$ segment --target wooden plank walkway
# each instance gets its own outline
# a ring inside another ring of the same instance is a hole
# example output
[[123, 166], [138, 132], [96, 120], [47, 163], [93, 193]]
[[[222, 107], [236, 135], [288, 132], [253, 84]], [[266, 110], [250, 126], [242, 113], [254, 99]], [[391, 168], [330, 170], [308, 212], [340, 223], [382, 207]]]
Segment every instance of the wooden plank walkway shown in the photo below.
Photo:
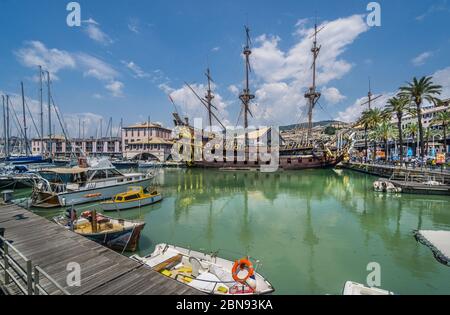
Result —
[[[33, 266], [37, 265], [43, 269], [46, 273], [71, 294], [78, 295], [192, 295], [202, 294], [201, 292], [162, 275], [128, 258], [53, 223], [46, 219], [15, 205], [0, 205], [0, 227], [5, 228], [5, 238], [13, 242], [12, 245], [16, 248], [26, 257], [32, 261]], [[67, 265], [71, 262], [77, 262], [81, 267], [81, 287], [68, 287], [66, 280], [68, 274]], [[41, 284], [49, 294], [58, 294], [56, 287], [49, 282], [44, 280]]]

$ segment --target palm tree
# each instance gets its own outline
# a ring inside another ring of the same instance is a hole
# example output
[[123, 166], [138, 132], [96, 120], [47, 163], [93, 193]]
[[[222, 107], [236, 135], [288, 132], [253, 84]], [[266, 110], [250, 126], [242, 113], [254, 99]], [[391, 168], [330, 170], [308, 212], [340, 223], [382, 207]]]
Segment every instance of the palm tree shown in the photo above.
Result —
[[[369, 129], [373, 129], [375, 128], [386, 119], [386, 113], [381, 110], [382, 109], [376, 108], [372, 108], [367, 111], [368, 127]], [[372, 137], [373, 145], [373, 150], [372, 159], [375, 163], [376, 159], [376, 153], [377, 139]]]
[[[415, 123], [411, 123], [406, 129], [406, 134], [411, 137], [413, 141], [412, 143], [414, 148], [415, 148], [414, 143], [417, 139], [416, 138], [419, 129], [417, 124]], [[416, 153], [416, 150], [413, 150], [414, 154]]]
[[392, 114], [395, 114], [397, 118], [397, 124], [398, 134], [400, 149], [400, 163], [402, 163], [404, 158], [403, 142], [403, 138], [402, 121], [404, 113], [408, 111], [410, 106], [409, 98], [404, 97], [394, 97], [389, 99], [386, 108], [386, 110]]
[[378, 139], [383, 142], [385, 150], [385, 162], [387, 162], [388, 158], [388, 142], [396, 136], [396, 130], [390, 122], [386, 120], [385, 120], [379, 124], [378, 125], [375, 130], [375, 134]]
[[364, 128], [364, 134], [365, 148], [364, 146], [365, 152], [365, 158], [367, 158], [368, 150], [368, 132], [369, 126], [371, 122], [369, 110], [363, 112], [359, 120], [358, 119], [358, 124], [363, 126]]
[[450, 122], [450, 112], [447, 110], [439, 112], [438, 112], [434, 118], [432, 119], [431, 124], [433, 126], [442, 126], [443, 130], [445, 153], [447, 153], [447, 128]]
[[423, 160], [425, 153], [425, 148], [423, 127], [422, 120], [422, 106], [424, 99], [430, 103], [436, 104], [437, 102], [436, 96], [441, 94], [442, 86], [438, 85], [434, 85], [432, 81], [432, 77], [422, 77], [419, 81], [415, 76], [412, 82], [406, 84], [408, 85], [400, 88], [401, 93], [399, 95], [407, 98], [413, 102], [416, 106], [418, 122], [420, 149], [420, 153]]
[[[425, 134], [426, 146], [425, 151], [426, 149], [427, 155], [429, 151], [429, 144], [431, 139], [438, 136], [441, 136], [440, 132], [429, 127], [426, 130]], [[434, 140], [433, 143], [434, 145]]]

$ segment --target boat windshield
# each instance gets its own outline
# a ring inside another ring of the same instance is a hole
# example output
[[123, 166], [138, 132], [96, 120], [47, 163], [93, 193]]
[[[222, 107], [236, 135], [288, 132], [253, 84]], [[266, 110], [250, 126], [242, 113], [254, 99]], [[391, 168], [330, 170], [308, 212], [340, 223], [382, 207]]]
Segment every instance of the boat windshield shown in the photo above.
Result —
[[130, 195], [125, 197], [125, 201], [127, 201], [137, 199], [140, 197], [139, 194], [132, 194], [134, 195]]
[[51, 183], [61, 183], [65, 184], [72, 183], [81, 183], [85, 182], [87, 178], [85, 173], [78, 173], [74, 174], [66, 173], [61, 173], [42, 171], [44, 172], [39, 172], [40, 175]]
[[123, 176], [120, 172], [115, 169], [102, 169], [104, 170], [99, 170], [91, 171], [90, 174], [90, 180], [98, 180], [103, 179], [114, 178], [123, 177]]

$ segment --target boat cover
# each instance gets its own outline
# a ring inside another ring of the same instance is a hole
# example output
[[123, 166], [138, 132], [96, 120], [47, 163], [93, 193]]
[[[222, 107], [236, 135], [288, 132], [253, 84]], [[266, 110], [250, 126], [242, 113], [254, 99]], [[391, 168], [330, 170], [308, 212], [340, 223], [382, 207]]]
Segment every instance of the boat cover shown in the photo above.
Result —
[[60, 174], [72, 174], [72, 175], [84, 173], [88, 170], [86, 168], [74, 167], [72, 168], [56, 168], [46, 169], [42, 171], [44, 172]]
[[194, 280], [189, 284], [190, 286], [203, 291], [206, 292], [213, 292], [213, 290], [219, 286], [224, 286], [221, 282], [221, 280], [216, 276], [208, 272], [205, 272], [200, 275]]
[[413, 232], [417, 241], [431, 249], [436, 259], [441, 263], [445, 265], [450, 266], [450, 231], [426, 231], [421, 230]]

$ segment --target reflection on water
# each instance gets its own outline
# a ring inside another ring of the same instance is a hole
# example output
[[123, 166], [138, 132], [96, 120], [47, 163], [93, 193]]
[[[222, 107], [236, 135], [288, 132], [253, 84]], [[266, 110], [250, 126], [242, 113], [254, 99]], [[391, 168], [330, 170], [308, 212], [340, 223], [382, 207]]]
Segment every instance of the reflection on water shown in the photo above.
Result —
[[[206, 251], [221, 250], [221, 256], [231, 259], [239, 258], [246, 254], [261, 260], [263, 265], [261, 271], [274, 285], [278, 293], [291, 294], [339, 294], [345, 281], [350, 280], [364, 283], [368, 273], [366, 269], [369, 262], [378, 262], [382, 267], [382, 287], [400, 294], [423, 294], [450, 293], [449, 269], [435, 261], [430, 251], [415, 242], [411, 232], [416, 229], [450, 229], [449, 197], [441, 197], [405, 195], [384, 195], [373, 192], [371, 188], [375, 178], [357, 173], [345, 172], [340, 176], [330, 170], [317, 170], [268, 174], [253, 172], [225, 172], [210, 170], [166, 170], [159, 178], [165, 198], [162, 203], [141, 209], [118, 213], [123, 218], [139, 218], [148, 222], [141, 239], [140, 254], [149, 254], [156, 244], [164, 242]], [[55, 214], [46, 212], [46, 217]]]

